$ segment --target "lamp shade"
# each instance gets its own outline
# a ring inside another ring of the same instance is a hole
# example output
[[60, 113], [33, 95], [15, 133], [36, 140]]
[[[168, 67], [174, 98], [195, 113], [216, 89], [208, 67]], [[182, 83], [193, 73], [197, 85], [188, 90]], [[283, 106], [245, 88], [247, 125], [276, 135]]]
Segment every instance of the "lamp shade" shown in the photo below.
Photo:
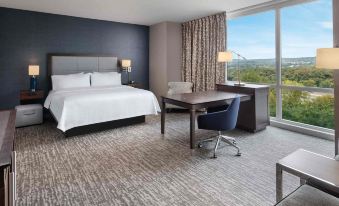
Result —
[[131, 60], [127, 59], [123, 59], [121, 62], [121, 66], [124, 68], [131, 67]]
[[39, 75], [39, 65], [29, 65], [28, 70], [29, 75], [31, 76], [35, 76]]
[[329, 69], [339, 69], [339, 48], [319, 48], [318, 50], [317, 48], [316, 63], [316, 68]]
[[228, 51], [226, 52], [218, 52], [218, 57], [217, 61], [220, 62], [231, 62], [232, 60], [232, 53]]

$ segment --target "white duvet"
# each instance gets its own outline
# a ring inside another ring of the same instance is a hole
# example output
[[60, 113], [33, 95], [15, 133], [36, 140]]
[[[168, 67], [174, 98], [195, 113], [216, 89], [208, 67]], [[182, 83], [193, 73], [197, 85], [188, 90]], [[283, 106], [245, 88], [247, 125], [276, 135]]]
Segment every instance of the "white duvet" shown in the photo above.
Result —
[[156, 115], [160, 110], [159, 104], [155, 96], [152, 92], [146, 90], [138, 89], [128, 86], [120, 85], [122, 86], [96, 87], [92, 87], [71, 89], [67, 89], [56, 91], [51, 91], [48, 96], [44, 104], [44, 107], [50, 110], [58, 122], [57, 128], [65, 132], [70, 129], [75, 127], [98, 123], [128, 118], [145, 115]]

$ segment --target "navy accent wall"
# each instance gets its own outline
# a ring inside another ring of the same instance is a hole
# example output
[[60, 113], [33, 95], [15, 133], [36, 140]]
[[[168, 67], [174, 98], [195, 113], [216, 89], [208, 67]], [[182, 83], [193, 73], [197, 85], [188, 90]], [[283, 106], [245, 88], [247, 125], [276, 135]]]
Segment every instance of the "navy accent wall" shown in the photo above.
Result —
[[[149, 26], [144, 26], [120, 23], [57, 15], [4, 8], [0, 8], [0, 109], [12, 108], [19, 103], [19, 93], [21, 89], [29, 89], [28, 64], [36, 64], [40, 65], [40, 75], [38, 81], [38, 88], [44, 89], [47, 95], [48, 90], [47, 63], [47, 53], [54, 53], [111, 54], [119, 59], [128, 58], [132, 60], [132, 68], [131, 79], [141, 84], [148, 89], [149, 63]], [[125, 72], [121, 76], [126, 77]]]

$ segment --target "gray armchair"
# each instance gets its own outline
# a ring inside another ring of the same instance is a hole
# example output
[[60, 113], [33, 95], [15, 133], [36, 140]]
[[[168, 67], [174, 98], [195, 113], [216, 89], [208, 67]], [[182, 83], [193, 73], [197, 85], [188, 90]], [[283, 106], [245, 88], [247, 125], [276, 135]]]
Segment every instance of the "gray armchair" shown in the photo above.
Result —
[[[193, 83], [189, 82], [168, 82], [168, 90], [167, 94], [170, 95], [175, 94], [188, 93], [192, 93], [193, 89]], [[175, 105], [167, 104], [166, 103], [166, 108], [171, 109], [185, 109], [183, 108]]]

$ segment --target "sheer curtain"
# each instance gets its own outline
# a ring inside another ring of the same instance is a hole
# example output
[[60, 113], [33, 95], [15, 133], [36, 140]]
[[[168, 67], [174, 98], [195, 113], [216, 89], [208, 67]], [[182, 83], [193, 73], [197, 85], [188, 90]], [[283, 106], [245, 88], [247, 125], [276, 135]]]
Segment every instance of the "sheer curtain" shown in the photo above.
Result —
[[186, 82], [192, 82], [194, 85], [194, 91], [203, 91], [215, 89], [215, 83], [225, 83], [225, 63], [217, 63], [217, 56], [219, 51], [225, 51], [226, 47], [226, 13], [224, 12], [218, 14], [187, 22], [182, 24], [182, 50], [183, 48], [182, 57], [182, 80]]

